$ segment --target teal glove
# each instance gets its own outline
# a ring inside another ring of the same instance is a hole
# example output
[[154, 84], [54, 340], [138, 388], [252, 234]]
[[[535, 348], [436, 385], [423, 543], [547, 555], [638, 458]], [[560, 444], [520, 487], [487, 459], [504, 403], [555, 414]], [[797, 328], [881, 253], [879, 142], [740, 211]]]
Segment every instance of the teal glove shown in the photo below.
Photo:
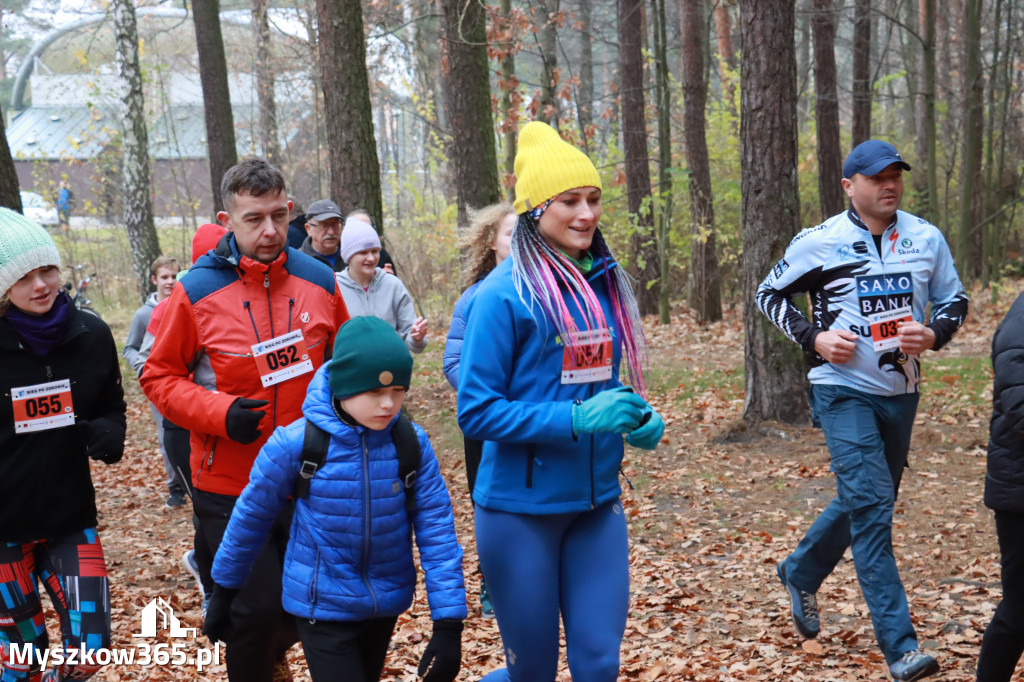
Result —
[[649, 407], [645, 415], [646, 419], [641, 426], [627, 435], [626, 441], [631, 445], [638, 448], [649, 450], [654, 450], [660, 442], [664, 432], [665, 425], [663, 420], [659, 413]]
[[632, 432], [640, 425], [647, 403], [626, 386], [603, 391], [585, 401], [574, 404], [572, 408], [572, 428], [575, 436], [585, 433], [613, 433], [624, 434]]

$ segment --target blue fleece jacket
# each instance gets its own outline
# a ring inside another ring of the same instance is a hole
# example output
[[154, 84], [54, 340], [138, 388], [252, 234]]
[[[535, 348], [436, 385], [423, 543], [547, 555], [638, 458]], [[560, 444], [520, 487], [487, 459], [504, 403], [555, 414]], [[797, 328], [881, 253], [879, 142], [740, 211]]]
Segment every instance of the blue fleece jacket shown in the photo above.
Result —
[[[462, 550], [456, 539], [452, 507], [433, 449], [423, 429], [416, 425], [422, 456], [416, 483], [416, 512], [410, 517], [405, 508], [405, 494], [398, 477], [398, 458], [389, 428], [379, 431], [345, 425], [333, 411], [326, 364], [314, 375], [303, 408], [304, 415], [331, 435], [326, 461], [311, 480], [308, 498], [297, 500], [284, 562], [282, 603], [285, 610], [299, 617], [330, 621], [356, 621], [402, 614], [411, 605], [417, 577], [412, 550], [413, 528], [425, 576], [432, 619], [465, 619], [467, 612], [462, 566]], [[241, 587], [274, 521], [294, 490], [299, 471], [305, 424], [302, 419], [276, 430], [255, 461], [249, 482], [236, 504], [213, 565], [213, 580], [227, 588]]]
[[[465, 437], [486, 441], [474, 489], [474, 502], [488, 509], [529, 514], [555, 514], [590, 510], [621, 495], [618, 475], [624, 449], [620, 434], [581, 434], [577, 440], [572, 433], [572, 403], [585, 400], [598, 392], [620, 386], [619, 371], [621, 339], [607, 287], [606, 270], [618, 265], [598, 258], [586, 277], [600, 302], [611, 333], [613, 354], [610, 379], [589, 383], [561, 383], [565, 351], [555, 329], [538, 305], [529, 310], [512, 282], [512, 259], [506, 259], [485, 279], [470, 302], [459, 373], [458, 404], [459, 423]], [[580, 328], [587, 328], [568, 291], [562, 293]]]

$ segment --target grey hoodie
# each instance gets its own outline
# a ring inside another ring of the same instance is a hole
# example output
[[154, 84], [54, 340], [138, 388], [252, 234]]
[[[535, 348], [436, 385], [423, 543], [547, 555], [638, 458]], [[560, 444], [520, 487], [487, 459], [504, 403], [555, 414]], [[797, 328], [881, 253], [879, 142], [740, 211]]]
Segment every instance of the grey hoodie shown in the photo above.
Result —
[[363, 316], [376, 316], [393, 325], [402, 337], [411, 352], [420, 353], [426, 348], [427, 340], [417, 341], [411, 337], [410, 330], [417, 317], [412, 299], [405, 285], [395, 276], [385, 272], [378, 266], [367, 290], [353, 280], [347, 267], [343, 271], [335, 274], [350, 317]]
[[155, 292], [150, 294], [145, 303], [135, 312], [131, 321], [128, 335], [123, 349], [122, 354], [136, 372], [139, 373], [145, 361], [145, 357], [140, 357], [139, 352], [154, 309], [157, 303], [157, 295]]

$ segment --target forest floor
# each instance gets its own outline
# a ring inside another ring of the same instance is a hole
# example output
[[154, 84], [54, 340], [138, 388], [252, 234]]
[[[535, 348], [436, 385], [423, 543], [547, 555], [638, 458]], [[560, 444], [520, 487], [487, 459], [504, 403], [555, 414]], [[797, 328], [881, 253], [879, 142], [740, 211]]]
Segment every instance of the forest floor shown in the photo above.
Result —
[[[822, 434], [818, 430], [771, 423], [749, 430], [742, 424], [743, 334], [740, 310], [732, 309], [721, 323], [699, 328], [685, 309], [667, 326], [647, 324], [651, 361], [649, 397], [668, 422], [665, 439], [656, 452], [628, 450], [626, 471], [633, 485], [623, 493], [631, 534], [631, 610], [622, 649], [622, 680], [880, 680], [885, 671], [849, 554], [819, 591], [823, 630], [818, 640], [802, 640], [791, 625], [787, 597], [775, 574], [775, 564], [790, 552], [835, 491]], [[942, 670], [933, 680], [972, 681], [981, 637], [1000, 597], [998, 553], [992, 516], [982, 503], [991, 382], [990, 337], [1020, 287], [1007, 289], [996, 297], [987, 290], [975, 296], [968, 322], [948, 348], [923, 360], [923, 396], [915, 426], [909, 470], [904, 477], [894, 521], [894, 544], [922, 647], [938, 657]], [[185, 626], [201, 628], [200, 595], [180, 562], [192, 539], [191, 508], [166, 509], [164, 477], [148, 406], [128, 371], [129, 430], [127, 453], [120, 465], [94, 467], [102, 536], [111, 577], [115, 647], [133, 647], [141, 641], [174, 643], [163, 630], [156, 639], [139, 640], [139, 614], [156, 596], [168, 600]], [[464, 636], [463, 680], [475, 680], [504, 662], [495, 620], [480, 617], [471, 506], [467, 491], [453, 394], [441, 372], [442, 334], [437, 334], [418, 362], [407, 406], [430, 434], [453, 498], [458, 533], [464, 547], [470, 615]], [[421, 581], [413, 608], [399, 620], [383, 679], [412, 681], [431, 626]], [[108, 681], [226, 679], [222, 663], [199, 673], [189, 666], [111, 666], [97, 677]], [[295, 679], [306, 679], [300, 646], [290, 656]], [[209, 644], [202, 636], [184, 640], [187, 653]], [[570, 680], [563, 652], [559, 680]]]

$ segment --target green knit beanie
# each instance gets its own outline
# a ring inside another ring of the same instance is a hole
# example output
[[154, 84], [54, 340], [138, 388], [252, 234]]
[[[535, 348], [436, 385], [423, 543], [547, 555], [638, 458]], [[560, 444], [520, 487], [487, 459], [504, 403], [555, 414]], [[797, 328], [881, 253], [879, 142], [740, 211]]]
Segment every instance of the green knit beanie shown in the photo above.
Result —
[[337, 333], [332, 359], [328, 365], [328, 379], [332, 394], [340, 400], [365, 392], [391, 386], [410, 387], [413, 364], [413, 358], [402, 338], [390, 324], [379, 318], [371, 316], [357, 316], [344, 323]]
[[43, 227], [19, 213], [7, 208], [0, 207], [0, 295], [6, 294], [13, 285], [29, 272], [40, 267], [61, 265], [60, 255], [52, 239]]

